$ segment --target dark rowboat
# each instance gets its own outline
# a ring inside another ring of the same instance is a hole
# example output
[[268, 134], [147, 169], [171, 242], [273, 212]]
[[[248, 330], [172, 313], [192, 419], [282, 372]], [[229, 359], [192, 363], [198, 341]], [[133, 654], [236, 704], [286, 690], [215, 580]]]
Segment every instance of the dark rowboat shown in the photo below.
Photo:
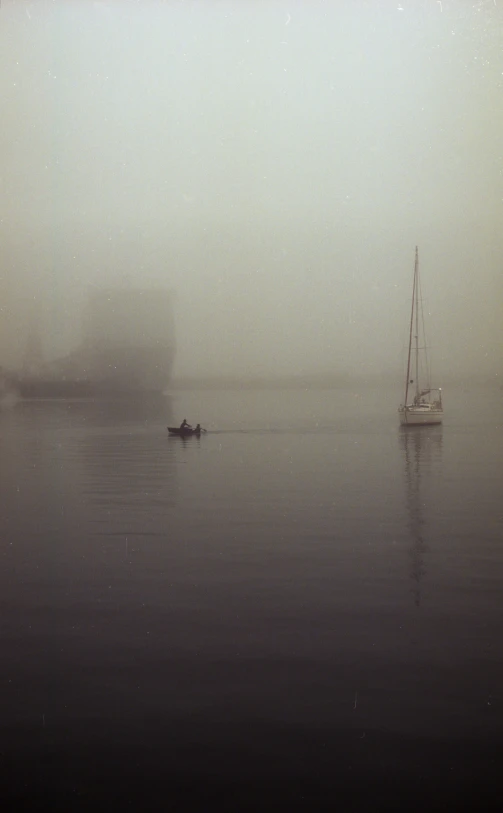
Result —
[[167, 427], [170, 435], [174, 435], [183, 437], [192, 436], [199, 436], [206, 430], [202, 429], [188, 428], [186, 427], [182, 429], [179, 427]]

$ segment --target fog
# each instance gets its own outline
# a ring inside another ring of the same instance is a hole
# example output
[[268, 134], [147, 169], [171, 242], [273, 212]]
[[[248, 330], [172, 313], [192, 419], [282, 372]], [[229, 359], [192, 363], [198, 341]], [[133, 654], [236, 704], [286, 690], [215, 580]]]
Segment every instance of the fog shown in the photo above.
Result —
[[1, 181], [0, 246], [1, 364], [19, 364], [31, 323], [38, 319], [47, 358], [65, 353], [78, 344], [80, 315], [90, 287], [114, 285], [163, 286], [176, 290], [177, 376], [274, 376], [310, 372], [401, 375], [406, 347], [415, 244], [419, 250], [433, 368], [438, 376], [502, 375], [503, 123], [503, 2], [452, 0], [298, 2], [180, 2], [3, 0], [0, 7]]

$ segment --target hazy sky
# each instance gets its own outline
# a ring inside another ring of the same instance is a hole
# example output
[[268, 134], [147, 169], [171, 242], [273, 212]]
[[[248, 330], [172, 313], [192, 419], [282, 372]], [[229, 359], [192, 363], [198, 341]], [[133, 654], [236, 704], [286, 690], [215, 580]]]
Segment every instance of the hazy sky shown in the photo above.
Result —
[[0, 260], [3, 360], [19, 357], [33, 300], [40, 306], [48, 356], [65, 352], [77, 343], [80, 307], [90, 284], [164, 285], [177, 290], [178, 374], [252, 374], [341, 369], [358, 373], [402, 371], [415, 248], [419, 244], [434, 369], [441, 373], [503, 372], [503, 0], [330, 0], [242, 0], [186, 2], [143, 0], [2, 0], [0, 11]]

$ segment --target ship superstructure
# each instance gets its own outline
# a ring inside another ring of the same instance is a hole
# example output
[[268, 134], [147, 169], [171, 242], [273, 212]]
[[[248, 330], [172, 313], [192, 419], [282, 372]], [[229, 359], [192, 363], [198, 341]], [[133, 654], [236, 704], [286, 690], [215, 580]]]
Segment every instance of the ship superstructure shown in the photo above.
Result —
[[83, 321], [83, 338], [81, 346], [75, 351], [50, 363], [41, 365], [39, 370], [19, 375], [16, 383], [21, 395], [28, 397], [56, 397], [147, 392], [163, 392], [169, 383], [175, 354], [175, 339], [172, 292], [158, 289], [100, 289], [93, 292], [89, 299]]

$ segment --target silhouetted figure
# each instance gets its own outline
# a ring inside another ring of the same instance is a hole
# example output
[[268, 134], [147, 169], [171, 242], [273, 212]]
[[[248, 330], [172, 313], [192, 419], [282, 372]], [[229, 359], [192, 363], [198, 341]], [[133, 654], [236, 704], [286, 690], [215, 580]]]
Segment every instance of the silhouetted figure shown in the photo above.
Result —
[[184, 418], [180, 426], [180, 430], [188, 430], [192, 428], [190, 424], [188, 424], [185, 418]]

